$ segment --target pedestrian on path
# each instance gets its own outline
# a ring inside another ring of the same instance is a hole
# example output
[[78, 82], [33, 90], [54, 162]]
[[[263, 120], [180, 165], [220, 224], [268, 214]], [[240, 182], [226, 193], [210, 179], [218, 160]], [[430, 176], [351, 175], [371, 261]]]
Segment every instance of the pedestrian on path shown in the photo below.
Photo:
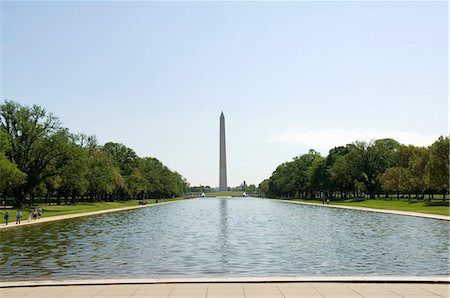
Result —
[[20, 224], [21, 223], [22, 213], [20, 210], [18, 210], [16, 216], [16, 224]]
[[32, 211], [31, 209], [28, 213], [28, 222], [31, 222], [32, 215]]
[[5, 211], [4, 217], [6, 225], [8, 225], [9, 214], [8, 211]]
[[42, 214], [42, 210], [43, 211], [39, 206], [37, 209], [38, 217], [38, 219], [40, 219]]

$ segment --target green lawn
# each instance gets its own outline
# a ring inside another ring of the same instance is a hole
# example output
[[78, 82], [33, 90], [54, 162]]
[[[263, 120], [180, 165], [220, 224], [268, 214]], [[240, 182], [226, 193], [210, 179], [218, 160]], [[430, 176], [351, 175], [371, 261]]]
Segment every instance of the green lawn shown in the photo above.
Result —
[[239, 197], [243, 195], [243, 191], [224, 191], [222, 192], [209, 192], [205, 193], [205, 196], [210, 197], [226, 196]]
[[[425, 206], [425, 202], [420, 202], [397, 200], [366, 200], [364, 201], [356, 201], [334, 202], [330, 202], [330, 205], [339, 205], [346, 206], [363, 207], [377, 209], [390, 210], [409, 211], [414, 212], [435, 214], [450, 216], [450, 210], [449, 206]], [[292, 199], [292, 201], [296, 201], [312, 203], [322, 204], [322, 202], [318, 200]]]
[[[135, 206], [139, 206], [138, 200], [133, 200], [129, 201], [108, 202], [86, 203], [80, 203], [72, 205], [44, 205], [34, 206], [33, 208], [41, 207], [43, 211], [42, 217], [48, 217], [71, 214], [96, 211], [119, 208]], [[9, 215], [9, 222], [15, 222], [17, 209], [8, 209]], [[21, 209], [23, 216], [22, 220], [27, 221], [28, 219], [28, 213], [31, 209], [28, 206]], [[4, 209], [0, 209], [0, 223], [4, 223]], [[173, 201], [180, 200], [183, 198], [176, 198], [172, 199], [167, 199], [164, 201]], [[147, 200], [148, 204], [154, 204], [156, 200]]]

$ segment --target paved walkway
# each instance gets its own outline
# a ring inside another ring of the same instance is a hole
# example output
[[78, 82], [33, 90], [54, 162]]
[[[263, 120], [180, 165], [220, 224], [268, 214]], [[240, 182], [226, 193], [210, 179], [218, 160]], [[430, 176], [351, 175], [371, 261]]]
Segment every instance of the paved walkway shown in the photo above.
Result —
[[301, 204], [315, 206], [327, 207], [332, 208], [337, 208], [355, 210], [373, 212], [392, 214], [419, 217], [435, 219], [444, 220], [450, 221], [450, 216], [440, 215], [434, 214], [430, 214], [414, 212], [395, 210], [377, 209], [373, 208], [359, 207], [350, 206], [332, 205], [312, 203], [296, 201], [287, 200], [273, 199], [274, 200], [282, 202]]
[[50, 286], [7, 288], [0, 288], [0, 297], [16, 298], [23, 297], [45, 298], [60, 297], [87, 298], [93, 297], [100, 298], [112, 297], [117, 298], [121, 297], [176, 298], [264, 298], [438, 298], [449, 297], [449, 284], [408, 283], [307, 283], [198, 283], [162, 284], [103, 285], [61, 286]]
[[[12, 228], [17, 227], [48, 222], [61, 220], [80, 217], [95, 215], [101, 214], [121, 211], [142, 208], [159, 205], [177, 202], [179, 201], [169, 201], [165, 202], [143, 205], [139, 205], [128, 207], [108, 209], [96, 211], [79, 213], [70, 214], [57, 216], [46, 217], [35, 220], [28, 221], [27, 217], [23, 219], [20, 224], [15, 224], [15, 212], [12, 212], [10, 208], [8, 211], [10, 212], [10, 220], [13, 219], [7, 224], [9, 225], [4, 224], [0, 224], [0, 229]], [[1, 212], [4, 213], [4, 209], [1, 209]]]

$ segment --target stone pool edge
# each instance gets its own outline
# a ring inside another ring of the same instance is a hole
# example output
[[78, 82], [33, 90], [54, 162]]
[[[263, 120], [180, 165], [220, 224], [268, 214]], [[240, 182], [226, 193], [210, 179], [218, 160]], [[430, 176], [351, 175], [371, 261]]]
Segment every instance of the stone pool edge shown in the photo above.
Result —
[[330, 205], [313, 203], [294, 201], [278, 199], [269, 199], [272, 200], [281, 202], [301, 204], [305, 205], [325, 207], [333, 208], [337, 208], [362, 211], [373, 212], [401, 215], [406, 216], [410, 216], [426, 218], [450, 221], [450, 216], [440, 215], [434, 214], [430, 214], [414, 212], [396, 210], [388, 209], [378, 209], [362, 207], [345, 206], [335, 205]]
[[172, 201], [150, 204], [146, 205], [140, 205], [127, 207], [108, 209], [96, 211], [87, 212], [70, 214], [57, 216], [47, 217], [36, 220], [29, 222], [27, 220], [23, 220], [21, 224], [15, 224], [15, 219], [7, 225], [3, 224], [0, 225], [0, 230], [3, 229], [25, 226], [42, 223], [62, 220], [75, 218], [102, 214], [136, 209], [149, 207], [179, 202], [185, 200], [176, 200]]
[[431, 283], [450, 284], [450, 276], [315, 276], [273, 276], [271, 277], [235, 277], [175, 278], [152, 278], [130, 279], [108, 279], [86, 280], [53, 280], [31, 281], [0, 282], [0, 288], [28, 287], [49, 286], [70, 286], [93, 285], [105, 285], [160, 284], [174, 284], [187, 283], [191, 284], [202, 283], [259, 283], [296, 283], [307, 282], [330, 283]]

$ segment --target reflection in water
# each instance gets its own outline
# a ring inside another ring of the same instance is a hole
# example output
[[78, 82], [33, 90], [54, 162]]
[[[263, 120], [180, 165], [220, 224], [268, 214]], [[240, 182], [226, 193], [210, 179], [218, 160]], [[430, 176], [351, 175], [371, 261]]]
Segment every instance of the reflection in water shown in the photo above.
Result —
[[449, 275], [449, 255], [448, 222], [421, 218], [301, 205], [260, 199], [244, 198], [207, 198], [180, 202], [147, 208], [29, 226], [1, 231], [0, 266], [2, 270], [2, 280], [16, 280], [84, 278], [187, 276], [248, 276], [295, 275]]
[[226, 198], [218, 198], [220, 201], [220, 212], [219, 210], [220, 218], [219, 226], [220, 228], [220, 236], [219, 238], [222, 243], [220, 250], [221, 250], [221, 269], [222, 273], [226, 268], [228, 264], [229, 255], [230, 253], [229, 249], [230, 249], [228, 241], [228, 231], [227, 233], [228, 225], [227, 221], [228, 217], [228, 199]]

